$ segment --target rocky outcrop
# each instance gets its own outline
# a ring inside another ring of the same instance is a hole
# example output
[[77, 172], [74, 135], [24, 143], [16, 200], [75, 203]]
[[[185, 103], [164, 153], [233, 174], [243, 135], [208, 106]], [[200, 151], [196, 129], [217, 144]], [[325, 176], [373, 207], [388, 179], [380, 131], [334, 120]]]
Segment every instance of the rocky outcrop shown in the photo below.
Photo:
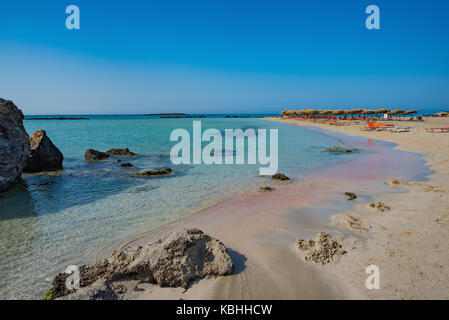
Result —
[[30, 150], [28, 136], [23, 125], [23, 114], [15, 105], [12, 101], [5, 100], [0, 98], [0, 192], [9, 188], [20, 180], [21, 174], [27, 160]]
[[[79, 299], [87, 299], [116, 296], [116, 285], [122, 281], [138, 281], [142, 283], [155, 283], [162, 287], [180, 287], [187, 288], [191, 282], [205, 277], [224, 276], [233, 273], [233, 263], [223, 243], [197, 229], [188, 229], [173, 233], [162, 239], [137, 248], [127, 247], [113, 253], [109, 259], [101, 260], [93, 265], [80, 267], [80, 289], [76, 293], [68, 291], [65, 285], [68, 275], [60, 274], [55, 277], [49, 296], [56, 298], [70, 294], [76, 294]], [[121, 286], [122, 291], [127, 289]]]
[[62, 169], [63, 155], [60, 151], [52, 142], [47, 136], [45, 130], [40, 130], [42, 131], [37, 131], [31, 136], [29, 140], [31, 152], [28, 157], [26, 167], [24, 168], [24, 172], [30, 172], [28, 173], [43, 171], [50, 171]]
[[127, 148], [123, 148], [125, 149], [111, 149], [105, 152], [109, 155], [116, 156], [125, 156], [129, 157], [137, 155], [136, 154], [132, 152]]
[[106, 153], [99, 151], [91, 149], [87, 149], [85, 153], [85, 161], [90, 162], [101, 161], [106, 159], [110, 156]]
[[346, 253], [342, 248], [342, 246], [336, 241], [335, 241], [331, 235], [325, 232], [320, 232], [315, 240], [310, 239], [308, 240], [304, 240], [299, 237], [296, 241], [296, 245], [302, 252], [306, 261], [310, 261], [324, 265], [333, 261], [335, 256], [340, 256]]

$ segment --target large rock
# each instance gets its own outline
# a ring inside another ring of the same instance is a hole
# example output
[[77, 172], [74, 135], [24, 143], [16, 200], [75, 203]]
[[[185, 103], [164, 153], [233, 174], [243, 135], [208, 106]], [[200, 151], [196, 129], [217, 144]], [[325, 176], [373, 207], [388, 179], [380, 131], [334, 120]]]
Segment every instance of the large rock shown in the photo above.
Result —
[[12, 101], [5, 100], [0, 98], [0, 192], [6, 190], [20, 180], [21, 173], [26, 163], [30, 150], [28, 136], [23, 125], [23, 114], [15, 105]]
[[28, 158], [26, 166], [24, 169], [24, 172], [30, 172], [49, 171], [62, 169], [63, 155], [60, 151], [52, 142], [47, 136], [45, 130], [37, 131], [29, 138], [31, 152]]
[[91, 149], [87, 149], [85, 153], [85, 161], [90, 162], [100, 161], [109, 158], [109, 155], [106, 153], [99, 151]]
[[232, 273], [234, 265], [223, 243], [197, 229], [188, 229], [173, 233], [162, 239], [137, 248], [127, 247], [113, 253], [109, 259], [102, 260], [91, 266], [80, 266], [80, 288], [76, 293], [68, 291], [65, 285], [67, 274], [60, 274], [56, 276], [49, 294], [53, 299], [70, 294], [78, 299], [89, 299], [113, 296], [116, 292], [112, 289], [119, 281], [138, 281], [142, 283], [155, 283], [162, 287], [180, 287], [187, 288], [192, 281], [209, 276], [224, 276]]

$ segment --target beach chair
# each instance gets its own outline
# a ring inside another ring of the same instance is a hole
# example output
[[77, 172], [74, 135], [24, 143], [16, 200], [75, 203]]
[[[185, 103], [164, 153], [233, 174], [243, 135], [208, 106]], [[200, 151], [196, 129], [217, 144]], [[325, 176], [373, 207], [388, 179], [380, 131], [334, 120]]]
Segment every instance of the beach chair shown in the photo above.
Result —
[[394, 124], [385, 124], [379, 121], [374, 124], [369, 120], [367, 120], [368, 127], [362, 127], [359, 129], [366, 131], [372, 131], [376, 130], [377, 131], [381, 131], [388, 130], [394, 127]]
[[449, 127], [442, 127], [440, 128], [425, 128], [426, 132], [433, 133], [438, 133], [449, 132]]

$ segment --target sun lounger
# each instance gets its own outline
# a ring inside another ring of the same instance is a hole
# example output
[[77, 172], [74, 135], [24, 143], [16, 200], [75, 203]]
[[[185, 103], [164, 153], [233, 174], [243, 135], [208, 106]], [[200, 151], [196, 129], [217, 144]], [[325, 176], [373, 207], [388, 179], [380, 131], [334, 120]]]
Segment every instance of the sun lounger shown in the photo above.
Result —
[[425, 128], [426, 132], [435, 133], [449, 132], [449, 127], [443, 127], [439, 128]]

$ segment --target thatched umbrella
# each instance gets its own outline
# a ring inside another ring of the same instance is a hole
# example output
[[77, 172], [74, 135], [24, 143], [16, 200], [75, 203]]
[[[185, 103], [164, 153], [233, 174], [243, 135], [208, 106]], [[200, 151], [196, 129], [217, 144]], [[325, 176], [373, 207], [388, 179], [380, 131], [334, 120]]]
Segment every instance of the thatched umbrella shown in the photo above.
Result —
[[336, 115], [342, 115], [346, 114], [346, 111], [344, 110], [338, 109], [340, 110], [335, 110], [334, 113]]
[[390, 115], [395, 115], [399, 117], [400, 117], [400, 115], [404, 114], [405, 111], [397, 109], [398, 110], [394, 110], [388, 113]]
[[376, 111], [367, 109], [363, 109], [365, 110], [362, 110], [361, 114], [366, 115], [372, 115], [376, 114]]
[[403, 113], [405, 115], [415, 114], [419, 112], [416, 110], [410, 110]]
[[360, 109], [351, 109], [353, 110], [348, 110], [347, 113], [348, 114], [352, 115], [357, 114], [359, 114], [364, 110]]
[[396, 110], [390, 111], [389, 114], [392, 115], [399, 115], [404, 113], [404, 111], [398, 109]]

